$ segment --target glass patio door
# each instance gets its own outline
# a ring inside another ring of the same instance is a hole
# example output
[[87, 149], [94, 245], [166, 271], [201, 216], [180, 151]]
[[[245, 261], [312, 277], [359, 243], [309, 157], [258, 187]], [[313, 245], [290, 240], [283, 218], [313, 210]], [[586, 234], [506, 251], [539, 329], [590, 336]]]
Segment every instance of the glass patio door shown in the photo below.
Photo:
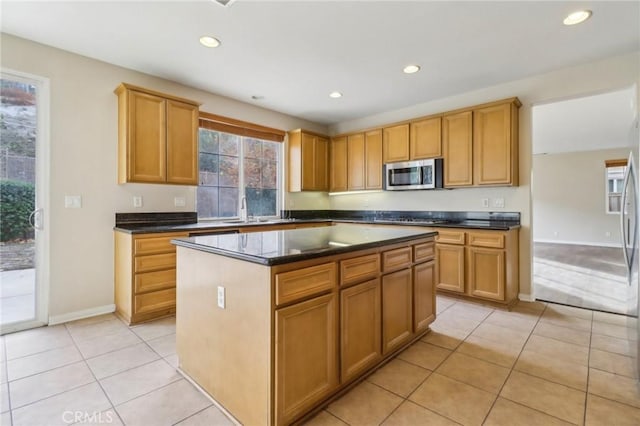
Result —
[[0, 334], [47, 324], [48, 302], [46, 280], [47, 250], [46, 213], [44, 200], [47, 192], [45, 176], [46, 162], [45, 129], [48, 89], [48, 80], [15, 72], [2, 70], [0, 82]]

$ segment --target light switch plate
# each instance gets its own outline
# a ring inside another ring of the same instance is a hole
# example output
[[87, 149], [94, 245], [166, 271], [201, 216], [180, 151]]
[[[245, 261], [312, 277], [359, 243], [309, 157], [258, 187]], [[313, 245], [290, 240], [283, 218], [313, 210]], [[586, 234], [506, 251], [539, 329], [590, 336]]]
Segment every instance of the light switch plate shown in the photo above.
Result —
[[489, 206], [489, 198], [482, 198], [482, 207], [488, 208]]
[[218, 286], [217, 289], [217, 304], [219, 308], [224, 309], [225, 309], [225, 288], [222, 286]]
[[133, 196], [133, 206], [136, 207], [142, 207], [143, 203], [143, 201], [142, 196]]
[[82, 206], [82, 197], [79, 195], [66, 195], [65, 198], [65, 208], [81, 208]]
[[186, 201], [185, 197], [178, 196], [180, 197], [174, 197], [174, 206], [177, 207], [183, 207], [186, 205]]

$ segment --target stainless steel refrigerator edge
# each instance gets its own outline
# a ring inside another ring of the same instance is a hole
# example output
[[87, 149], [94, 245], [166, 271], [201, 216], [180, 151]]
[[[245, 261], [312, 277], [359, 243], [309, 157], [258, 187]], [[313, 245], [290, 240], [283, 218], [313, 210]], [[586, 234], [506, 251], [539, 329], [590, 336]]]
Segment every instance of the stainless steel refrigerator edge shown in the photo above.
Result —
[[[638, 242], [638, 187], [640, 186], [639, 175], [636, 168], [637, 161], [634, 157], [633, 151], [630, 151], [624, 178], [620, 219], [622, 246], [627, 269], [628, 290], [627, 325], [629, 342], [636, 342], [630, 349], [635, 360], [636, 377], [640, 377], [640, 327], [639, 320], [640, 284]], [[631, 139], [633, 144], [638, 144], [638, 120], [636, 115], [635, 128], [632, 132]]]

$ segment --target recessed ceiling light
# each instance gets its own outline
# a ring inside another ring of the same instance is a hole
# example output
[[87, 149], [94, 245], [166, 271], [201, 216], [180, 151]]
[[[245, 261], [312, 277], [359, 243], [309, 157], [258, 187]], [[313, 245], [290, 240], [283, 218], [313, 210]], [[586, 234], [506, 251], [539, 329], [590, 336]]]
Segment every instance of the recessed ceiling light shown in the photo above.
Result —
[[220, 41], [214, 37], [210, 36], [201, 36], [199, 40], [202, 45], [206, 47], [214, 48], [220, 46]]
[[589, 18], [593, 13], [589, 10], [581, 10], [572, 13], [567, 16], [562, 22], [566, 25], [575, 25], [583, 22]]
[[338, 91], [334, 91], [329, 94], [329, 97], [334, 98], [340, 98], [344, 95], [340, 92]]
[[229, 6], [237, 0], [214, 0], [212, 1], [220, 5], [225, 7]]
[[253, 95], [250, 97], [254, 100], [260, 100], [264, 99], [264, 96], [260, 95]]
[[420, 66], [416, 65], [407, 65], [403, 70], [404, 73], [408, 74], [412, 74], [417, 72], [421, 69]]

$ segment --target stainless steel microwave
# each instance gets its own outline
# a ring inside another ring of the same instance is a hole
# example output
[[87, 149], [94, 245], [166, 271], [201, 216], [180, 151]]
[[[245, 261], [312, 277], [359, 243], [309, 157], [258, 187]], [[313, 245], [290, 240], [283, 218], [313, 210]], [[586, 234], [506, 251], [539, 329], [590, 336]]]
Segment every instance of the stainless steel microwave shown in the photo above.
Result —
[[385, 190], [406, 190], [429, 189], [443, 188], [443, 159], [438, 158], [436, 159], [429, 159], [385, 164], [384, 170], [385, 176]]

